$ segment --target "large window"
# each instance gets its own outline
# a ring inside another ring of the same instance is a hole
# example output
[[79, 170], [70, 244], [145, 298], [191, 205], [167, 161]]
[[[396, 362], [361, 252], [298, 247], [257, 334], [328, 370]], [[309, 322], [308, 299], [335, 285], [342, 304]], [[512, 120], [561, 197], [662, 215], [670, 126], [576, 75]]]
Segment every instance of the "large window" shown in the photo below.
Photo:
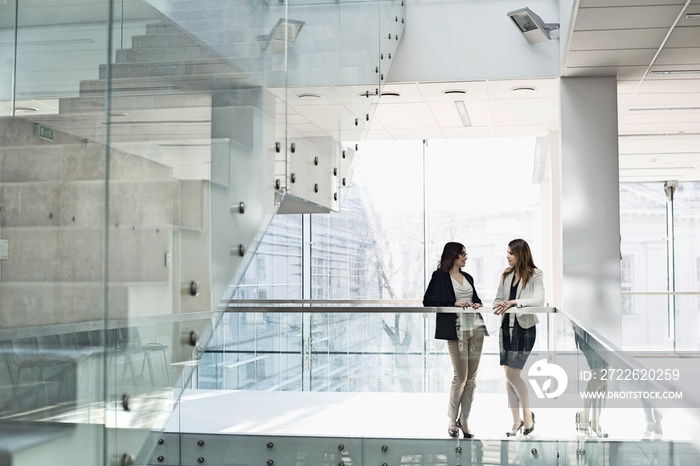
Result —
[[700, 225], [700, 183], [679, 183], [672, 196], [664, 183], [625, 183], [620, 185], [621, 218], [622, 286], [622, 346], [628, 349], [698, 351], [697, 336], [700, 326], [698, 315], [698, 262], [700, 255], [700, 246], [697, 241]]
[[[475, 286], [481, 298], [487, 302], [494, 298], [500, 276], [506, 266], [507, 243], [514, 238], [525, 238], [531, 245], [537, 266], [542, 267], [540, 188], [534, 162], [535, 139], [513, 139], [362, 142], [350, 186], [342, 192], [340, 213], [276, 216], [236, 295], [240, 298], [263, 296], [278, 299], [396, 299], [421, 301], [429, 277], [437, 264], [446, 241], [465, 243], [469, 256], [465, 270], [475, 278]], [[220, 360], [208, 372], [207, 385], [200, 379], [200, 388], [250, 388], [252, 374], [262, 378], [254, 384], [260, 389], [346, 391], [446, 392], [452, 373], [444, 342], [433, 339], [435, 316], [411, 313], [359, 314], [325, 313], [293, 317], [227, 314], [229, 333], [239, 343], [235, 351], [229, 351], [225, 335], [217, 344]], [[498, 336], [488, 337], [483, 356], [489, 359], [480, 371], [480, 386], [487, 390], [502, 384], [502, 374], [497, 361]], [[310, 259], [309, 270], [304, 271], [300, 264], [306, 254]], [[301, 347], [308, 344], [310, 353], [303, 357]], [[250, 342], [244, 349], [241, 341]]]

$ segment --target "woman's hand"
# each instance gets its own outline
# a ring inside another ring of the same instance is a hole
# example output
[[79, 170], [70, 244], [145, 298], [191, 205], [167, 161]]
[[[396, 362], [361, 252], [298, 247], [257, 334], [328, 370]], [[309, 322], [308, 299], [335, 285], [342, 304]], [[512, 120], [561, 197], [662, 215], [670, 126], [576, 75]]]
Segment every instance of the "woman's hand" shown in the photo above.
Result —
[[474, 303], [473, 305], [472, 303], [472, 308], [476, 310], [480, 308], [481, 307], [483, 306], [479, 303]]
[[515, 300], [511, 300], [509, 301], [501, 301], [493, 305], [494, 314], [498, 315], [502, 315], [503, 314], [509, 309], [516, 306], [517, 304]]
[[456, 307], [460, 307], [463, 309], [470, 307], [470, 304], [466, 301], [457, 301], [455, 304]]

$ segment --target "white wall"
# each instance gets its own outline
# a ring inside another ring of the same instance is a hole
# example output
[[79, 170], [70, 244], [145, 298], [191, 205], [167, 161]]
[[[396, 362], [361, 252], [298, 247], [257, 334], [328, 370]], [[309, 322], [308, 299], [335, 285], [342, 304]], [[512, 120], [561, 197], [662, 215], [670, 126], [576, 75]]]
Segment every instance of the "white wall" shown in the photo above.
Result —
[[406, 26], [388, 76], [388, 82], [457, 81], [476, 79], [504, 79], [559, 77], [559, 40], [555, 39], [531, 45], [525, 39], [507, 16], [508, 12], [527, 6], [549, 24], [559, 22], [559, 2], [555, 0], [530, 0], [526, 2], [518, 0], [406, 0]]

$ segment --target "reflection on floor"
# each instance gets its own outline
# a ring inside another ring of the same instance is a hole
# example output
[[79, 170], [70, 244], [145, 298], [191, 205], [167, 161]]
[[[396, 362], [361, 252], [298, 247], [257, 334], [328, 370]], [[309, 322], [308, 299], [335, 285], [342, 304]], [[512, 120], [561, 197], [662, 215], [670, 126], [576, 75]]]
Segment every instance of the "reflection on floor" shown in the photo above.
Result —
[[[312, 392], [278, 392], [186, 390], [181, 399], [181, 405], [165, 427], [166, 432], [213, 434], [287, 435], [325, 437], [403, 438], [447, 439], [447, 394], [366, 393]], [[512, 422], [505, 395], [476, 393], [469, 426], [477, 438], [488, 440], [503, 440]], [[586, 436], [577, 432], [575, 422], [576, 408], [566, 409], [536, 409], [536, 429], [528, 438], [532, 440], [574, 440]], [[606, 409], [601, 416], [601, 424], [608, 434], [607, 439], [637, 441], [643, 439], [646, 424], [642, 409]], [[691, 436], [683, 430], [683, 412], [679, 409], [666, 409], [663, 413], [663, 438], [651, 437], [656, 440], [690, 441]]]

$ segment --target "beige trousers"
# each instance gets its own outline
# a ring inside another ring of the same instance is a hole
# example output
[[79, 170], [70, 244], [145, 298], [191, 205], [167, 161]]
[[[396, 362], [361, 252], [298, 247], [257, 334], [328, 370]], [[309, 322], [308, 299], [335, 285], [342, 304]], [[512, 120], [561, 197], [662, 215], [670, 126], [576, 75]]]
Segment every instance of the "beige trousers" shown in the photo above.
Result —
[[456, 340], [448, 340], [447, 344], [454, 372], [454, 376], [451, 384], [448, 411], [448, 418], [453, 419], [468, 419], [476, 386], [476, 378], [481, 356], [484, 339], [484, 332], [480, 330], [473, 333], [461, 343]]

